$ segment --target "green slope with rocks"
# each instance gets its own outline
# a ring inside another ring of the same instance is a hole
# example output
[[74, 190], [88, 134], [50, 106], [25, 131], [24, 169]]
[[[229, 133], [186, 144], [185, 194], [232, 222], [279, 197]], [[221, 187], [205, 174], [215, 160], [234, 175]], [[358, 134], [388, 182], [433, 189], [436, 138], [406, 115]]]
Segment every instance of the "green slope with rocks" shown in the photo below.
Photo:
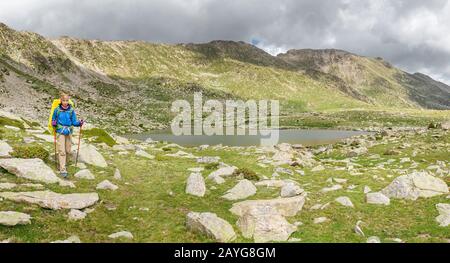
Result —
[[[364, 135], [344, 140], [334, 144], [305, 147], [298, 145], [281, 144], [274, 147], [244, 147], [206, 146], [186, 148], [173, 144], [150, 141], [130, 141], [113, 134], [92, 130], [83, 137], [79, 164], [75, 166], [72, 162], [68, 169], [71, 175], [68, 179], [61, 179], [56, 175], [52, 139], [39, 124], [4, 112], [0, 113], [0, 241], [9, 242], [289, 242], [449, 242], [450, 232], [449, 203], [450, 163], [449, 156], [450, 136], [448, 123], [437, 129], [425, 128], [382, 130], [373, 135]], [[266, 228], [252, 228], [252, 221]]]
[[[358, 56], [344, 51], [328, 50], [293, 50], [275, 57], [254, 46], [243, 42], [218, 41], [202, 44], [155, 44], [138, 41], [110, 41], [84, 40], [65, 37], [50, 40], [32, 32], [18, 32], [0, 23], [0, 108], [22, 114], [41, 123], [45, 122], [50, 101], [62, 90], [72, 94], [82, 115], [92, 123], [108, 130], [121, 133], [136, 132], [167, 127], [173, 117], [169, 110], [172, 101], [182, 98], [192, 100], [193, 91], [202, 91], [206, 100], [212, 98], [222, 101], [229, 99], [279, 99], [282, 107], [281, 126], [356, 128], [375, 126], [400, 126], [406, 123], [416, 126], [431, 121], [441, 121], [448, 118], [449, 99], [450, 95], [449, 87], [422, 74], [410, 74], [397, 69], [381, 59]], [[364, 118], [357, 118], [362, 111], [364, 117], [370, 117], [377, 121], [362, 125]], [[343, 121], [342, 115], [353, 116]]]

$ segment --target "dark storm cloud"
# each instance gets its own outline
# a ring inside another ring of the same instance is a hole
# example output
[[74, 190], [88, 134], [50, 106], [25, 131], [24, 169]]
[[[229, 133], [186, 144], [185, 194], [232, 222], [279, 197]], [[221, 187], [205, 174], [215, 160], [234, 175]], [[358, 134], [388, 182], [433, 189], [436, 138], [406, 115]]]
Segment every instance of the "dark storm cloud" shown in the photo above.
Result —
[[82, 38], [107, 40], [128, 39], [173, 43], [188, 42], [205, 42], [216, 39], [251, 41], [272, 54], [294, 48], [337, 48], [368, 56], [379, 56], [410, 72], [421, 71], [450, 84], [450, 3], [446, 0], [393, 0], [389, 1], [331, 0], [316, 1], [296, 0], [243, 0], [239, 1], [199, 0], [190, 1], [174, 0], [155, 0], [151, 1], [137, 0], [126, 1], [112, 0], [32, 0], [2, 0], [0, 4], [0, 20], [16, 29], [34, 31], [49, 37], [56, 37], [66, 35]]

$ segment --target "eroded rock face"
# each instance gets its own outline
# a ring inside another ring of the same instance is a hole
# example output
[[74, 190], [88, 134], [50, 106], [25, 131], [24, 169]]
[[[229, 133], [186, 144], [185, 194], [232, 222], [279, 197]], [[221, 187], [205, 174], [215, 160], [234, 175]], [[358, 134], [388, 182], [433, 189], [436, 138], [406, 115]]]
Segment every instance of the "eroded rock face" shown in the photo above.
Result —
[[66, 186], [58, 176], [54, 173], [52, 169], [48, 166], [40, 159], [36, 158], [32, 159], [12, 158], [6, 159], [0, 159], [0, 167], [4, 168], [9, 172], [19, 177], [35, 181], [46, 183], [58, 183], [63, 186]]
[[13, 211], [0, 211], [0, 225], [9, 226], [21, 225], [30, 224], [31, 222], [31, 216], [27, 214]]
[[274, 207], [268, 206], [254, 206], [248, 208], [238, 220], [237, 225], [245, 238], [253, 238], [255, 242], [285, 241], [289, 238], [291, 234], [297, 230], [296, 226], [289, 223]]
[[203, 176], [199, 173], [191, 173], [187, 180], [185, 193], [200, 197], [204, 197], [206, 190], [205, 182]]
[[256, 188], [252, 182], [246, 179], [245, 179], [243, 180], [242, 180], [229, 190], [228, 190], [226, 194], [221, 197], [228, 200], [235, 200], [244, 199], [256, 194], [257, 189]]
[[397, 177], [393, 182], [381, 191], [385, 196], [392, 198], [397, 198], [404, 199], [415, 200], [420, 197], [424, 197], [425, 198], [445, 194], [449, 192], [447, 184], [442, 180], [438, 178], [434, 177], [430, 175], [426, 172], [415, 172], [410, 174]]
[[293, 197], [285, 198], [280, 198], [264, 200], [248, 200], [239, 202], [234, 204], [230, 210], [234, 214], [238, 216], [242, 216], [246, 211], [255, 207], [260, 207], [269, 206], [274, 208], [279, 213], [283, 216], [293, 216], [297, 214], [302, 208], [305, 202], [306, 193]]
[[[79, 157], [79, 161], [88, 164], [103, 168], [107, 167], [107, 165], [106, 161], [102, 155], [100, 153], [95, 146], [88, 144], [81, 144], [80, 146]], [[75, 158], [77, 149], [75, 148], [72, 153], [73, 157], [74, 156]]]
[[188, 212], [186, 219], [186, 225], [189, 230], [195, 232], [203, 234], [214, 239], [219, 242], [228, 242], [233, 241], [236, 237], [233, 227], [226, 221], [213, 213], [207, 212], [202, 213], [194, 212]]
[[98, 193], [84, 193], [62, 194], [57, 193], [50, 191], [35, 191], [33, 192], [0, 192], [0, 197], [17, 202], [23, 202], [32, 204], [36, 204], [42, 207], [55, 210], [62, 209], [82, 209], [94, 205], [99, 199]]

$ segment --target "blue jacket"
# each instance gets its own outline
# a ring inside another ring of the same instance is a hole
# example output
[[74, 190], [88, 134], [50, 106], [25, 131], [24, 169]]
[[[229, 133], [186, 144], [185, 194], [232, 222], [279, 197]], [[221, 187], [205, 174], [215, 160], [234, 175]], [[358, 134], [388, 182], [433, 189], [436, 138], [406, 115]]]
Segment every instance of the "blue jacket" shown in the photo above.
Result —
[[72, 134], [73, 130], [73, 126], [79, 127], [81, 123], [77, 120], [76, 114], [74, 109], [72, 108], [70, 104], [69, 105], [68, 109], [63, 109], [60, 104], [55, 110], [54, 110], [52, 118], [52, 124], [56, 123], [56, 132], [60, 134], [67, 135], [68, 135]]

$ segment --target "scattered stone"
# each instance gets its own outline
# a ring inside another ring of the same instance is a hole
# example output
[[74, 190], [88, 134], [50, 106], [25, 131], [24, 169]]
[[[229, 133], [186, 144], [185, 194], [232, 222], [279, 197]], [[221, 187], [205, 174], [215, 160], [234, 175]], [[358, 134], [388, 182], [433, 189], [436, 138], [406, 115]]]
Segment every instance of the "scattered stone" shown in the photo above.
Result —
[[368, 238], [366, 242], [367, 243], [381, 243], [381, 242], [380, 238], [375, 236], [372, 236]]
[[150, 154], [143, 150], [138, 150], [134, 153], [138, 156], [139, 156], [150, 159], [154, 159], [155, 157], [155, 156]]
[[343, 184], [344, 184], [349, 180], [345, 179], [337, 178], [333, 178], [333, 182], [334, 180], [336, 183]]
[[339, 190], [343, 188], [342, 185], [337, 184], [335, 185], [334, 185], [330, 187], [326, 187], [322, 189], [321, 188], [321, 192], [327, 192]]
[[20, 128], [13, 126], [8, 125], [4, 125], [5, 128], [15, 131], [20, 131]]
[[310, 170], [313, 172], [316, 172], [324, 170], [326, 168], [322, 165], [319, 165]]
[[199, 173], [191, 173], [187, 180], [185, 192], [192, 195], [201, 197], [205, 196], [206, 188], [203, 176]]
[[297, 227], [291, 224], [281, 215], [277, 209], [271, 206], [251, 206], [240, 216], [237, 222], [237, 225], [245, 238], [253, 238], [256, 243], [274, 241], [286, 241], [292, 233], [296, 231]]
[[0, 211], [0, 225], [8, 226], [23, 225], [30, 224], [31, 222], [31, 216], [27, 214], [13, 211]]
[[317, 217], [319, 218], [315, 218], [313, 221], [314, 224], [318, 224], [323, 223], [328, 221], [330, 220], [326, 217]]
[[283, 197], [291, 197], [296, 196], [304, 192], [304, 188], [303, 190], [297, 183], [293, 182], [286, 182], [281, 188], [280, 196]]
[[55, 210], [62, 209], [82, 209], [94, 205], [99, 199], [98, 193], [84, 193], [62, 194], [57, 193], [49, 191], [35, 191], [33, 192], [0, 192], [0, 197], [17, 202], [23, 202], [32, 204], [36, 204], [44, 208], [47, 208]]
[[11, 158], [6, 159], [0, 159], [0, 167], [4, 168], [9, 172], [19, 177], [35, 181], [52, 184], [53, 183], [58, 183], [62, 186], [66, 186], [75, 187], [72, 182], [67, 182], [59, 178], [53, 171], [53, 170], [44, 163], [43, 160], [37, 158], [31, 159]]
[[366, 194], [372, 191], [370, 187], [368, 186], [364, 186], [364, 191], [363, 189], [364, 193], [365, 194]]
[[242, 216], [246, 211], [255, 207], [264, 207], [269, 206], [274, 208], [283, 216], [293, 216], [297, 214], [302, 208], [305, 202], [306, 193], [293, 197], [285, 198], [280, 198], [264, 200], [249, 200], [243, 201], [236, 203], [235, 202], [230, 210], [233, 214], [238, 216]]
[[227, 193], [221, 197], [228, 200], [236, 200], [243, 199], [247, 198], [256, 194], [257, 189], [256, 188], [252, 182], [246, 179], [243, 179], [238, 182], [235, 186], [226, 192]]
[[344, 206], [348, 207], [352, 207], [353, 208], [354, 206], [352, 202], [349, 198], [345, 196], [342, 196], [337, 198], [334, 200]]
[[369, 204], [390, 205], [390, 198], [384, 195], [383, 193], [379, 192], [375, 192], [373, 193], [367, 193], [366, 196], [366, 202]]
[[121, 180], [122, 178], [120, 171], [118, 168], [116, 168], [114, 174], [113, 178], [116, 180]]
[[89, 171], [91, 170], [86, 169], [82, 169], [84, 170], [81, 170], [76, 173], [75, 173], [74, 177], [82, 179], [93, 180], [95, 179], [95, 176]]
[[84, 212], [76, 209], [71, 209], [69, 213], [68, 214], [69, 220], [71, 220], [75, 221], [84, 219], [87, 215], [88, 214]]
[[277, 173], [281, 173], [290, 175], [294, 175], [293, 171], [289, 169], [281, 167], [276, 167], [275, 172]]
[[271, 187], [278, 188], [284, 186], [286, 182], [282, 180], [278, 180], [272, 179], [270, 180], [263, 180], [255, 183], [256, 186], [260, 186]]
[[201, 157], [197, 158], [197, 163], [207, 164], [212, 163], [216, 163], [220, 161], [220, 157], [216, 157], [204, 156], [205, 157]]
[[[106, 168], [107, 166], [106, 160], [104, 158], [98, 151], [96, 147], [90, 144], [81, 144], [80, 146], [79, 157], [79, 161], [88, 164], [103, 168]], [[72, 154], [75, 158], [77, 151], [76, 147], [73, 148], [75, 148], [72, 152]]]
[[96, 189], [101, 190], [110, 190], [114, 191], [118, 189], [118, 186], [115, 185], [108, 180], [105, 180], [103, 181], [98, 184], [97, 183]]
[[440, 226], [445, 227], [450, 225], [450, 204], [441, 203], [436, 205], [436, 209], [438, 210], [439, 214], [440, 215], [436, 217], [436, 221], [438, 222]]
[[10, 157], [10, 155], [13, 151], [13, 149], [7, 142], [0, 140], [0, 157]]
[[50, 243], [81, 243], [81, 241], [78, 236], [74, 235], [72, 236], [71, 236], [65, 240], [57, 240]]
[[233, 227], [226, 221], [218, 216], [214, 213], [206, 212], [201, 213], [195, 212], [189, 212], [186, 217], [186, 226], [190, 231], [200, 233], [212, 238], [218, 242], [228, 242], [233, 241], [236, 237]]
[[121, 232], [117, 232], [109, 235], [108, 237], [114, 239], [121, 238], [132, 239], [134, 238], [132, 234], [128, 231], [119, 231]]
[[413, 173], [397, 177], [393, 182], [381, 191], [385, 195], [391, 198], [397, 198], [404, 199], [415, 200], [419, 197], [423, 197], [425, 198], [445, 194], [449, 192], [447, 184], [442, 180], [438, 178], [434, 177], [430, 175], [426, 172], [413, 172]]
[[208, 178], [217, 176], [224, 177], [231, 176], [237, 168], [233, 166], [225, 166], [227, 167], [222, 167], [217, 170], [210, 173], [208, 177]]

